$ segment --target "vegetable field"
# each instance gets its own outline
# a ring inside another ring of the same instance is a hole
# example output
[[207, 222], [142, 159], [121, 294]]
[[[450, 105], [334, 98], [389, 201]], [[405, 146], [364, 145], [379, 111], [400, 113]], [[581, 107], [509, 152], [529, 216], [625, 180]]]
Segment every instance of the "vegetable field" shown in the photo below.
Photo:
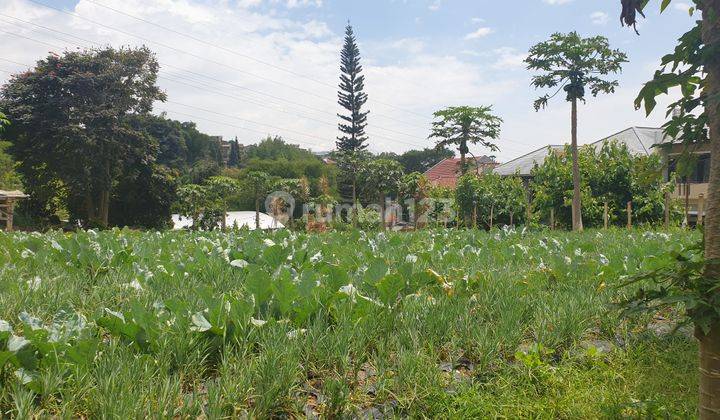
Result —
[[101, 232], [0, 235], [0, 417], [54, 416], [99, 418], [242, 417], [544, 417], [584, 418], [605, 417], [693, 417], [696, 410], [697, 345], [685, 328], [671, 334], [678, 316], [674, 311], [623, 320], [611, 304], [634, 290], [616, 287], [636, 271], [664, 265], [668, 248], [687, 246], [700, 239], [693, 233], [614, 230], [579, 233], [502, 231], [484, 232], [443, 230], [408, 233], [336, 233], [308, 235], [289, 232], [188, 233], [184, 232], [150, 233], [118, 230]]

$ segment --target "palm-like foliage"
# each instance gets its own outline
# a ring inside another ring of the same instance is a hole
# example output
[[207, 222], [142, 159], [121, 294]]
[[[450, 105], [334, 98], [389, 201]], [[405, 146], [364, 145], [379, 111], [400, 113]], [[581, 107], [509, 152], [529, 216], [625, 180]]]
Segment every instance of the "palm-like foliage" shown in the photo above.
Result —
[[540, 71], [540, 74], [533, 76], [531, 85], [537, 88], [558, 88], [554, 95], [546, 94], [535, 101], [534, 106], [536, 110], [546, 107], [549, 100], [563, 89], [567, 94], [566, 101], [579, 100], [584, 101], [587, 89], [594, 96], [603, 93], [613, 93], [618, 84], [618, 80], [605, 80], [602, 76], [612, 73], [620, 73], [622, 64], [627, 62], [627, 55], [619, 50], [610, 48], [608, 39], [602, 36], [583, 38], [576, 31], [568, 34], [554, 33], [549, 40], [537, 44], [530, 49], [528, 58], [526, 60], [528, 70]]
[[499, 137], [501, 124], [503, 120], [493, 114], [491, 106], [472, 107], [468, 106], [452, 107], [434, 113], [435, 120], [429, 138], [437, 138], [436, 148], [441, 149], [448, 146], [457, 147], [461, 157], [461, 170], [463, 174], [467, 171], [466, 156], [469, 152], [468, 144], [480, 144], [492, 151], [496, 151], [500, 149], [492, 142]]
[[554, 33], [549, 40], [537, 44], [530, 49], [529, 55], [525, 61], [528, 69], [538, 71], [537, 75], [533, 76], [531, 84], [536, 88], [556, 89], [554, 93], [543, 95], [533, 103], [536, 111], [546, 107], [549, 100], [555, 96], [563, 89], [566, 93], [566, 100], [572, 104], [571, 128], [571, 141], [573, 160], [573, 193], [572, 208], [573, 230], [583, 230], [582, 219], [580, 181], [577, 146], [577, 101], [585, 102], [587, 90], [594, 96], [602, 93], [613, 93], [618, 85], [618, 80], [607, 80], [601, 76], [620, 72], [622, 64], [627, 62], [627, 55], [619, 50], [611, 49], [607, 38], [601, 36], [582, 38], [576, 31], [566, 34]]

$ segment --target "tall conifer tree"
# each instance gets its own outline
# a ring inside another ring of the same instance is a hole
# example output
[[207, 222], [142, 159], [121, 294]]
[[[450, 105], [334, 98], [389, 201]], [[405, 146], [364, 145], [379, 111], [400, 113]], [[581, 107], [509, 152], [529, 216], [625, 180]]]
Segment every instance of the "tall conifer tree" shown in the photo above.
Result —
[[338, 114], [341, 120], [338, 126], [342, 135], [337, 138], [336, 146], [339, 151], [346, 152], [362, 151], [368, 147], [365, 143], [367, 139], [365, 131], [367, 120], [368, 111], [361, 111], [362, 106], [367, 102], [368, 96], [364, 92], [364, 77], [361, 73], [363, 69], [360, 63], [360, 52], [356, 42], [352, 26], [348, 25], [346, 29], [345, 43], [341, 55], [341, 72], [338, 96], [340, 105], [348, 111], [349, 115]]
[[240, 149], [239, 144], [237, 136], [231, 143], [227, 167], [240, 167]]

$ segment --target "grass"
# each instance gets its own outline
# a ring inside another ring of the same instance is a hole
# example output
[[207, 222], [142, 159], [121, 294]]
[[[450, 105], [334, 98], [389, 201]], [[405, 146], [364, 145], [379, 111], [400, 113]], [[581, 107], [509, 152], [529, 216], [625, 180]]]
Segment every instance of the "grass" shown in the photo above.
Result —
[[0, 370], [0, 409], [4, 416], [120, 418], [323, 416], [471, 417], [598, 418], [694, 417], [696, 412], [697, 344], [684, 334], [659, 336], [646, 328], [652, 316], [621, 320], [610, 304], [633, 290], [617, 289], [624, 276], [664, 263], [667, 244], [686, 245], [698, 239], [695, 233], [612, 230], [580, 233], [495, 231], [484, 232], [438, 230], [403, 234], [354, 232], [305, 235], [285, 231], [267, 234], [251, 232], [209, 233], [107, 231], [99, 233], [0, 234], [0, 317], [10, 324], [14, 336], [30, 340], [22, 349], [8, 353], [10, 332], [0, 338], [0, 353], [11, 356]]

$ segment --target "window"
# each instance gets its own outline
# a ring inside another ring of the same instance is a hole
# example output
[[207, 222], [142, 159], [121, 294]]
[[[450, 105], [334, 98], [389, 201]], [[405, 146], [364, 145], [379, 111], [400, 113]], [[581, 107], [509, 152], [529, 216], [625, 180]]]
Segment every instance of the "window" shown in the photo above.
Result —
[[[687, 177], [678, 177], [677, 183], [691, 183], [689, 184], [705, 183], [709, 183], [710, 165], [710, 154], [704, 153], [706, 154], [699, 154], [694, 156], [695, 158], [694, 166], [688, 180], [684, 179]], [[679, 162], [676, 158], [670, 158], [668, 165], [668, 181], [670, 176], [677, 171]]]

